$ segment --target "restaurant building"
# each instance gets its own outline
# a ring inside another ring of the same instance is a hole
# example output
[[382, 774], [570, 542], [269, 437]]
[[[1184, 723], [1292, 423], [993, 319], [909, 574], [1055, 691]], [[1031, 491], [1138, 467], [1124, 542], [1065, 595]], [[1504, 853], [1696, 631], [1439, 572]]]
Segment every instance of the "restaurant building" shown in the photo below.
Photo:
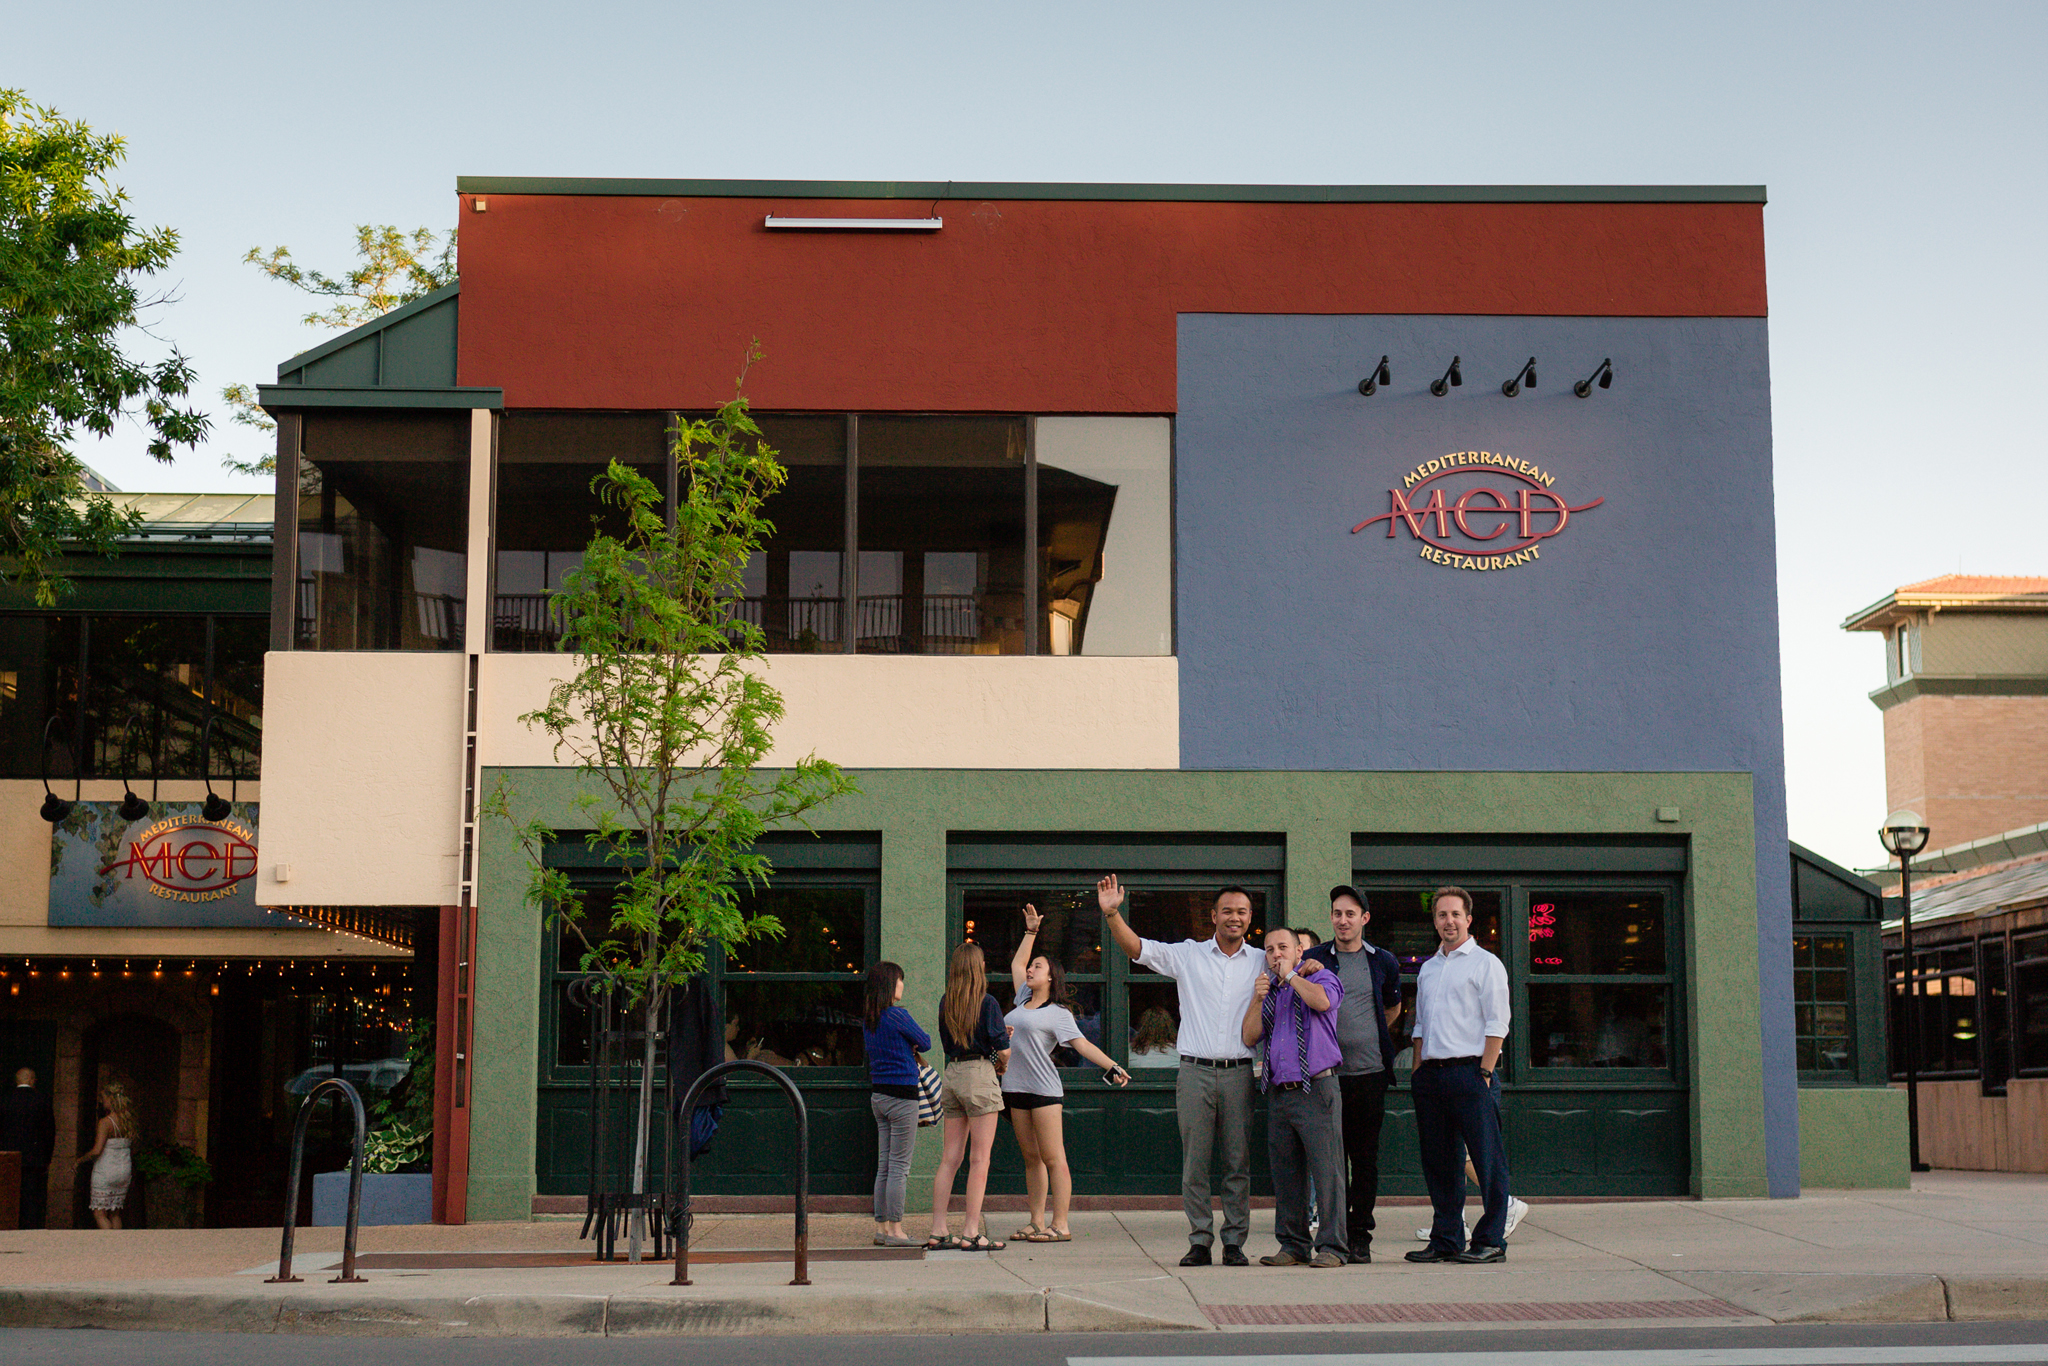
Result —
[[[114, 505], [141, 518], [110, 558], [71, 553], [56, 566], [72, 587], [50, 608], [15, 590], [0, 592], [0, 988], [0, 1082], [12, 1087], [16, 1068], [31, 1068], [58, 1121], [46, 1191], [47, 1227], [89, 1227], [86, 1172], [72, 1160], [93, 1145], [99, 1085], [119, 1078], [136, 1101], [139, 1153], [177, 1144], [204, 1161], [215, 1177], [192, 1188], [142, 1174], [130, 1186], [126, 1226], [274, 1224], [282, 1214], [288, 1142], [299, 1098], [328, 1069], [390, 1088], [405, 1079], [416, 967], [432, 1019], [433, 953], [416, 962], [408, 926], [387, 915], [288, 914], [258, 906], [253, 895], [261, 841], [261, 761], [274, 513], [270, 495], [113, 492]], [[339, 1142], [324, 1124], [315, 1135], [314, 1161], [332, 1164]]]
[[[873, 184], [461, 179], [461, 281], [287, 362], [261, 399], [279, 423], [275, 576], [266, 670], [260, 904], [432, 915], [440, 926], [439, 1217], [512, 1218], [572, 1204], [585, 1187], [589, 1032], [569, 992], [578, 958], [522, 899], [527, 873], [511, 829], [478, 815], [493, 790], [564, 833], [549, 856], [589, 883], [572, 775], [520, 720], [566, 669], [548, 600], [602, 516], [587, 484], [610, 458], [669, 480], [668, 423], [725, 401], [753, 344], [744, 390], [791, 473], [740, 607], [767, 635], [766, 675], [788, 704], [772, 763], [815, 752], [852, 770], [863, 790], [823, 811], [819, 837], [777, 838], [771, 908], [790, 931], [712, 968], [733, 1051], [790, 1065], [811, 1105], [814, 1191], [866, 1191], [874, 1149], [857, 1023], [860, 974], [883, 957], [907, 968], [911, 1010], [932, 1027], [948, 948], [968, 936], [1006, 963], [1026, 901], [1045, 909], [1088, 1030], [1121, 1059], [1150, 1012], [1176, 1013], [1175, 988], [1106, 947], [1090, 884], [1118, 871], [1143, 935], [1202, 935], [1218, 884], [1250, 888], [1257, 926], [1325, 924], [1329, 886], [1355, 882], [1373, 899], [1371, 937], [1413, 968], [1430, 949], [1429, 893], [1445, 881], [1473, 889], [1480, 937], [1507, 962], [1516, 1022], [1506, 1049], [1506, 1128], [1518, 1195], [1790, 1195], [1806, 1184], [1903, 1183], [1903, 1107], [1884, 1084], [1880, 1032], [1820, 1047], [1810, 1024], [1818, 991], [1877, 991], [1875, 963], [1795, 961], [1795, 933], [1874, 915], [1865, 883], [1790, 846], [1784, 811], [1762, 190], [1738, 187], [1586, 189]], [[1077, 1192], [1158, 1195], [1179, 1189], [1171, 1069], [1142, 1069], [1127, 1093], [1069, 1074], [1068, 1125]], [[795, 1148], [779, 1095], [742, 1084], [698, 1185], [718, 1194], [784, 1193]], [[1419, 1191], [1411, 1110], [1395, 1095], [1384, 1147], [1393, 1188]], [[1015, 1148], [1002, 1141], [995, 1183], [1017, 1184]]]

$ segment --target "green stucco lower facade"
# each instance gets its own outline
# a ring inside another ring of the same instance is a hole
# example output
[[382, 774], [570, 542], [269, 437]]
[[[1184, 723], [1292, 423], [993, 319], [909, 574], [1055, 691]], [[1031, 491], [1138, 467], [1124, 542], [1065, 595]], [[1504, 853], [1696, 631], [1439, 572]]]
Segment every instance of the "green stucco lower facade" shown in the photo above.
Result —
[[1805, 1086], [1798, 1091], [1801, 1133], [1800, 1176], [1802, 1189], [1909, 1189], [1910, 1183], [1906, 1097], [1904, 1091], [1889, 1087]]
[[[959, 933], [957, 898], [949, 888], [949, 855], [962, 835], [995, 835], [1103, 845], [1168, 836], [1262, 837], [1273, 848], [1284, 924], [1326, 925], [1328, 888], [1372, 870], [1360, 840], [1446, 842], [1445, 868], [1458, 867], [1455, 851], [1496, 842], [1678, 850], [1673, 879], [1683, 903], [1673, 950], [1678, 969], [1675, 1081], [1664, 1089], [1678, 1132], [1659, 1137], [1681, 1164], [1654, 1184], [1630, 1186], [1628, 1153], [1601, 1153], [1613, 1194], [1765, 1195], [1752, 789], [1749, 774], [1367, 773], [1356, 772], [868, 770], [856, 775], [863, 791], [826, 809], [815, 823], [821, 831], [865, 832], [879, 844], [879, 938], [868, 956], [900, 962], [913, 986], [904, 1003], [930, 1032], [947, 953]], [[543, 1116], [543, 931], [522, 899], [527, 873], [509, 826], [485, 826], [480, 874], [469, 1218], [527, 1218], [537, 1191], [536, 1143]], [[1169, 1089], [1107, 1105], [1075, 1093], [1069, 1136], [1092, 1131], [1105, 1152], [1169, 1150], [1149, 1180], [1177, 1165]], [[1524, 1076], [1529, 1095], [1548, 1094], [1523, 1123], [1522, 1144], [1582, 1142], [1590, 1127], [1620, 1147], [1636, 1141], [1627, 1129], [1598, 1127], [1631, 1113], [1612, 1089], [1551, 1087]], [[504, 778], [520, 818], [536, 816], [565, 831], [578, 828], [575, 774], [554, 768], [487, 771], [486, 790]], [[864, 1082], [818, 1075], [817, 1090], [838, 1095], [839, 1126], [812, 1139], [855, 1141], [866, 1099]], [[1811, 1142], [1853, 1101], [1809, 1112], [1803, 1091], [1801, 1118]], [[1405, 1132], [1392, 1099], [1386, 1147], [1396, 1190]], [[917, 1170], [930, 1172], [936, 1131], [922, 1132]], [[1568, 1181], [1571, 1161], [1546, 1167]], [[1090, 1188], [1076, 1155], [1077, 1191]], [[996, 1189], [1008, 1137], [999, 1137]]]

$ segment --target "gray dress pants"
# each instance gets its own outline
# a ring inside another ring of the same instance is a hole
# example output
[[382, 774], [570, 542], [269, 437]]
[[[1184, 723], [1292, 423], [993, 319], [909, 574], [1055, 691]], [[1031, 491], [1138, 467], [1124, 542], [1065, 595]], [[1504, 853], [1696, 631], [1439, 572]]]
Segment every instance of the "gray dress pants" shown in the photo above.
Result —
[[1227, 1246], [1243, 1246], [1250, 1229], [1250, 1136], [1253, 1108], [1253, 1076], [1249, 1064], [1219, 1070], [1182, 1060], [1176, 1080], [1177, 1119], [1183, 1148], [1183, 1198], [1192, 1244], [1209, 1247], [1216, 1241], [1210, 1183], [1212, 1159], [1220, 1152], [1223, 1173], [1222, 1186], [1223, 1222], [1220, 1240]]
[[[1269, 1094], [1269, 1158], [1276, 1204], [1276, 1238], [1283, 1250], [1306, 1262], [1315, 1252], [1327, 1251], [1344, 1258], [1349, 1249], [1342, 1123], [1342, 1095], [1335, 1074], [1315, 1079], [1309, 1091], [1273, 1089]], [[1314, 1247], [1310, 1247], [1308, 1214], [1312, 1195], [1321, 1201], [1321, 1219]]]
[[901, 1221], [904, 1215], [907, 1179], [916, 1132], [918, 1113], [918, 1100], [872, 1092], [871, 1105], [877, 1128], [877, 1170], [873, 1194], [873, 1218], [878, 1222], [893, 1223]]

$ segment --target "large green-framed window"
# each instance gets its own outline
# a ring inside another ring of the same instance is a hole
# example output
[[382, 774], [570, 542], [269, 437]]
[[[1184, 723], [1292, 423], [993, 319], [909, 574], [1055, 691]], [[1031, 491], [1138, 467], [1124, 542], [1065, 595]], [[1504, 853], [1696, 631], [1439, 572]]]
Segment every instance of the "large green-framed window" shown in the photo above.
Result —
[[1412, 1034], [1416, 973], [1437, 944], [1429, 912], [1437, 887], [1460, 885], [1474, 896], [1474, 938], [1502, 959], [1509, 978], [1512, 1021], [1502, 1056], [1504, 1126], [1515, 1190], [1527, 1194], [1679, 1194], [1690, 1185], [1690, 1105], [1683, 950], [1686, 850], [1683, 841], [1356, 837], [1353, 881], [1372, 902], [1366, 940], [1393, 952], [1403, 967], [1403, 1011], [1394, 1028], [1396, 1091], [1388, 1100], [1383, 1191], [1420, 1189], [1408, 1165], [1415, 1146], [1413, 1108], [1405, 1089], [1415, 1061]]
[[[1125, 1091], [1106, 1087], [1098, 1073], [1071, 1055], [1061, 1058], [1066, 1098], [1063, 1108], [1070, 1166], [1079, 1193], [1167, 1192], [1178, 1189], [1180, 1148], [1174, 1098], [1176, 1061], [1161, 1051], [1134, 1054], [1135, 1035], [1171, 1037], [1180, 1016], [1175, 982], [1132, 963], [1107, 940], [1093, 887], [1097, 878], [1114, 870], [1129, 891], [1124, 914], [1141, 936], [1166, 941], [1213, 935], [1210, 915], [1218, 888], [1232, 883], [1244, 887], [1253, 901], [1252, 951], [1257, 952], [1269, 919], [1283, 903], [1282, 845], [1267, 838], [1213, 838], [1185, 841], [1114, 841], [1084, 836], [954, 837], [949, 850], [949, 934], [983, 945], [992, 990], [1007, 1009], [1012, 999], [1009, 966], [1022, 932], [1021, 907], [1032, 904], [1048, 916], [1039, 933], [1043, 950], [1062, 961], [1075, 995], [1077, 1021], [1090, 1040], [1132, 1068], [1133, 1081]], [[1006, 1140], [995, 1145], [990, 1189], [1010, 1194], [1023, 1189], [1016, 1148]], [[1255, 1189], [1264, 1190], [1265, 1146], [1262, 1117], [1252, 1140]]]
[[1402, 965], [1404, 1010], [1395, 1028], [1396, 1072], [1413, 1068], [1412, 1029], [1416, 974], [1436, 946], [1430, 908], [1436, 887], [1453, 883], [1473, 893], [1475, 939], [1502, 959], [1508, 971], [1513, 1022], [1504, 1052], [1504, 1085], [1525, 1081], [1670, 1084], [1678, 1082], [1681, 1066], [1674, 1029], [1682, 980], [1675, 928], [1678, 882], [1593, 875], [1417, 879], [1358, 871], [1358, 884], [1373, 904], [1367, 939], [1393, 952]]
[[[702, 989], [712, 992], [727, 1032], [726, 1057], [753, 1057], [787, 1069], [806, 1093], [811, 1122], [813, 1189], [823, 1194], [863, 1189], [872, 1181], [874, 1140], [860, 1027], [860, 985], [879, 943], [879, 846], [872, 836], [774, 837], [761, 845], [776, 867], [770, 885], [745, 897], [749, 909], [776, 915], [785, 932], [709, 958]], [[537, 1187], [542, 1194], [581, 1194], [587, 1183], [589, 1028], [569, 986], [579, 975], [584, 946], [573, 934], [553, 925], [543, 932], [541, 1072], [536, 1162]], [[692, 1178], [708, 1193], [785, 1194], [796, 1153], [786, 1103], [769, 1083], [748, 1078], [729, 1083], [729, 1103], [719, 1136]], [[615, 878], [579, 845], [564, 843], [552, 853], [588, 896], [592, 922], [604, 919], [603, 896]]]

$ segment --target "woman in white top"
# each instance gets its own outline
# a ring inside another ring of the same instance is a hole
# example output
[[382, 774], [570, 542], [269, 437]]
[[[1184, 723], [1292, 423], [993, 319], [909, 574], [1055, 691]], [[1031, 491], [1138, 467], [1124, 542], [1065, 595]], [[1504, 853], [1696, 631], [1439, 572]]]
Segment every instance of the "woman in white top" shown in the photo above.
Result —
[[95, 1146], [77, 1160], [77, 1165], [92, 1163], [89, 1208], [98, 1227], [104, 1230], [121, 1230], [121, 1212], [125, 1205], [133, 1173], [132, 1142], [136, 1134], [132, 1100], [122, 1082], [110, 1079], [99, 1088], [101, 1115], [97, 1124]]
[[[1023, 910], [1025, 931], [1011, 965], [1017, 1005], [1005, 1018], [1011, 1045], [1011, 1061], [1002, 1081], [1006, 1113], [1010, 1115], [1025, 1166], [1031, 1218], [1014, 1236], [1031, 1243], [1070, 1242], [1071, 1175], [1064, 1149], [1062, 1107], [1064, 1089], [1051, 1053], [1063, 1044], [1106, 1071], [1106, 1080], [1119, 1087], [1128, 1083], [1130, 1074], [1083, 1035], [1070, 1009], [1064, 968], [1035, 949], [1042, 916], [1029, 904]], [[1052, 1207], [1049, 1221], [1046, 1213], [1049, 1194]]]

